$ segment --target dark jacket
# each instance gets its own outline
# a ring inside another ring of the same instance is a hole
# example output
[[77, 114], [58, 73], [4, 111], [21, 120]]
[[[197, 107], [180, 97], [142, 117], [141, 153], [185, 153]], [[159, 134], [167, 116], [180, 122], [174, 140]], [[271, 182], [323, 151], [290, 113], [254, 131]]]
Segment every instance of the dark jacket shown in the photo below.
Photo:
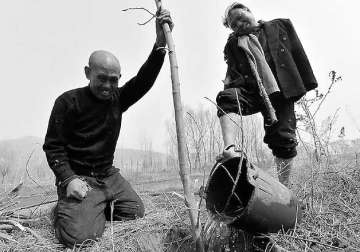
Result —
[[155, 81], [163, 63], [164, 57], [164, 52], [153, 49], [149, 57], [140, 69], [137, 75], [121, 87], [116, 89], [111, 100], [107, 101], [100, 100], [94, 96], [88, 86], [68, 91], [63, 94], [56, 99], [49, 121], [48, 128], [43, 149], [45, 151], [49, 166], [53, 170], [58, 182], [63, 182], [76, 175], [90, 175], [90, 172], [97, 173], [106, 172], [106, 170], [112, 169], [113, 157], [120, 130], [122, 118], [122, 113], [141, 98], [152, 86]]
[[[318, 85], [310, 64], [302, 45], [290, 20], [288, 19], [277, 19], [270, 21], [261, 23], [261, 31], [259, 34], [259, 40], [264, 50], [267, 61], [273, 72], [283, 94], [286, 98], [290, 98], [297, 100], [303, 96], [307, 92], [317, 87]], [[243, 76], [239, 67], [239, 64], [244, 56], [243, 52], [234, 53], [236, 49], [239, 51], [237, 44], [237, 40], [235, 36], [230, 36], [224, 50], [226, 60], [228, 64], [228, 74], [232, 75], [232, 79], [237, 79], [241, 80]]]

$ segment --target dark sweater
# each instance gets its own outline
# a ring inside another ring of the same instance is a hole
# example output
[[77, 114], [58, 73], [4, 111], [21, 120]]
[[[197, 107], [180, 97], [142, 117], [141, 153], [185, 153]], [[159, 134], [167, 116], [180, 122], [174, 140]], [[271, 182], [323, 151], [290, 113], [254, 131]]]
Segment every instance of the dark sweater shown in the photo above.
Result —
[[58, 182], [62, 182], [75, 175], [95, 173], [107, 173], [112, 169], [113, 157], [121, 126], [122, 115], [128, 108], [139, 100], [153, 85], [162, 66], [165, 54], [163, 50], [156, 51], [154, 48], [148, 59], [140, 69], [137, 75], [120, 88], [117, 88], [111, 100], [106, 101], [97, 99], [92, 93], [88, 86], [68, 91], [59, 96], [56, 100], [50, 116], [47, 132], [43, 149], [45, 151], [48, 163], [55, 175]]

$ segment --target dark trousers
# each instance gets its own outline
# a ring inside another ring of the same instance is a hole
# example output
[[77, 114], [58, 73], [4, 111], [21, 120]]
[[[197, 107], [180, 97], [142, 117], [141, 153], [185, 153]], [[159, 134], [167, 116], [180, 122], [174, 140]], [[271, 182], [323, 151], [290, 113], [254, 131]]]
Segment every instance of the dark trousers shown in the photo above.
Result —
[[80, 244], [88, 240], [94, 240], [98, 238], [103, 234], [106, 220], [110, 220], [111, 213], [110, 208], [110, 202], [114, 201], [113, 221], [117, 221], [133, 219], [144, 216], [144, 206], [141, 199], [126, 180], [118, 172], [108, 177], [94, 177], [82, 176], [91, 187], [86, 196], [82, 201], [72, 198], [66, 198], [66, 187], [58, 187], [58, 203], [55, 209], [54, 215], [54, 224], [56, 237], [66, 246], [71, 248], [75, 245]]
[[275, 110], [278, 121], [275, 125], [269, 126], [266, 122], [268, 119], [268, 115], [266, 111], [262, 110], [261, 112], [263, 116], [264, 120], [264, 124], [265, 132], [264, 141], [272, 151], [273, 155], [277, 157], [286, 159], [294, 157], [297, 155], [296, 147], [298, 144], [296, 136], [296, 118], [294, 108], [294, 102], [281, 96], [277, 96], [275, 97], [270, 97], [273, 106]]
[[263, 101], [258, 92], [249, 93], [248, 90], [240, 88], [229, 88], [220, 92], [217, 96], [216, 100], [219, 107], [218, 116], [222, 116], [226, 113], [235, 113], [240, 114], [239, 107], [240, 102], [241, 114], [244, 115], [250, 115], [259, 112], [261, 112], [264, 118], [264, 126], [265, 132], [264, 141], [272, 151], [274, 156], [285, 159], [295, 157], [297, 154], [296, 148], [297, 144], [296, 133], [296, 120], [294, 108], [294, 101], [285, 98], [281, 93], [275, 94], [270, 96], [271, 102], [276, 112], [278, 122], [272, 126], [268, 126], [268, 116]]

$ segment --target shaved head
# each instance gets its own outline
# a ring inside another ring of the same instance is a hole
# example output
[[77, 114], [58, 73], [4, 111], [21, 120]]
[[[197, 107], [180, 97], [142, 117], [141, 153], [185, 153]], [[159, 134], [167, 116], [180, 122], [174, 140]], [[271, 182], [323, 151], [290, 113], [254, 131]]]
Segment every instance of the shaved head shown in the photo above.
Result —
[[115, 90], [118, 86], [118, 82], [121, 76], [121, 70], [119, 62], [117, 58], [111, 53], [107, 51], [99, 50], [92, 53], [89, 58], [88, 66], [85, 66], [85, 74], [88, 80], [90, 81], [89, 84], [90, 89], [94, 95], [98, 98], [102, 100], [110, 100]]
[[120, 64], [117, 58], [111, 53], [107, 51], [101, 50], [97, 50], [99, 51], [95, 51], [90, 55], [88, 64], [90, 68], [95, 69], [103, 69], [117, 71], [115, 72], [120, 73]]

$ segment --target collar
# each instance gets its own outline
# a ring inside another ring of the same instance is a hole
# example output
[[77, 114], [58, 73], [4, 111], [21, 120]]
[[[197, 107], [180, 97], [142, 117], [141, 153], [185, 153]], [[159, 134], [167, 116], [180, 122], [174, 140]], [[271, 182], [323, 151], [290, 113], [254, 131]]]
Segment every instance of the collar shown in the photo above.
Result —
[[262, 28], [263, 30], [264, 24], [265, 22], [261, 20], [258, 21], [258, 26], [254, 27], [252, 27], [244, 31], [238, 31], [232, 32], [229, 36], [228, 41], [234, 38], [235, 38], [246, 35], [251, 34], [257, 35], [259, 33]]

